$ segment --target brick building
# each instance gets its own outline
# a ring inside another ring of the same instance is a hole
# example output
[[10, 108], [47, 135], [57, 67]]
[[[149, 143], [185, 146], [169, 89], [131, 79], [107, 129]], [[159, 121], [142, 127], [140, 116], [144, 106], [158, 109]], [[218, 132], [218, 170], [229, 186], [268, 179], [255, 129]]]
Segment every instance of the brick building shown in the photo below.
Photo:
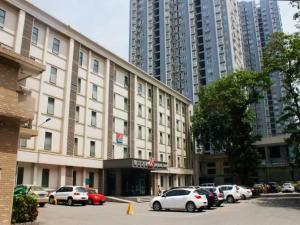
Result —
[[13, 190], [15, 183], [17, 153], [19, 137], [26, 139], [36, 135], [36, 132], [30, 128], [31, 121], [33, 120], [34, 103], [34, 99], [30, 96], [30, 92], [22, 87], [22, 81], [28, 77], [40, 74], [44, 70], [44, 66], [30, 59], [0, 46], [0, 144], [0, 197], [0, 217], [1, 225], [11, 224], [11, 213], [13, 196]]

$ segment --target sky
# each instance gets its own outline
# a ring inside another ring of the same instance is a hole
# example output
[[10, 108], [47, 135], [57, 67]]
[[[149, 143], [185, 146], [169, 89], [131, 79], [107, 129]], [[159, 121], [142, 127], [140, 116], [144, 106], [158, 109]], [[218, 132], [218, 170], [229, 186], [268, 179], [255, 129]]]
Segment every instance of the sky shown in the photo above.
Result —
[[[30, 0], [33, 4], [70, 26], [101, 45], [125, 59], [128, 60], [129, 38], [129, 4], [130, 0]], [[293, 20], [293, 13], [295, 10], [290, 6], [288, 2], [279, 2], [284, 32], [292, 33], [296, 31], [295, 24]]]

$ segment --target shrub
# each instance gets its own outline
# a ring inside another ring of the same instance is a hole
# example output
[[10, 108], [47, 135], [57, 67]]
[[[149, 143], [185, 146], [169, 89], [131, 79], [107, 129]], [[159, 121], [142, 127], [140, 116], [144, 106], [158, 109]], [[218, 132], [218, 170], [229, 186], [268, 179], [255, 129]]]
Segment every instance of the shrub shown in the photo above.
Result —
[[37, 206], [38, 206], [36, 197], [34, 195], [30, 194], [23, 194], [19, 195], [15, 195], [13, 201], [12, 218], [11, 220], [12, 224], [19, 223], [31, 222], [35, 221], [38, 215], [38, 211]]

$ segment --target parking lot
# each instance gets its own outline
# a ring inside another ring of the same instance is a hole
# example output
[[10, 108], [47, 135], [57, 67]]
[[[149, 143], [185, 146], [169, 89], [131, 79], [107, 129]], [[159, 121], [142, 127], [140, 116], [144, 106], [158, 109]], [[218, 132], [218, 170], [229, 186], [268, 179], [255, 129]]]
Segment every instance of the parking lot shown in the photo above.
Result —
[[134, 215], [126, 215], [127, 204], [122, 203], [113, 203], [109, 202], [101, 206], [73, 206], [71, 207], [63, 205], [48, 205], [44, 208], [39, 208], [38, 224], [43, 225], [54, 225], [58, 224], [67, 225], [143, 225], [182, 225], [187, 224], [192, 225], [206, 224], [239, 225], [276, 225], [289, 224], [287, 225], [299, 224], [300, 202], [300, 197], [265, 197], [267, 198], [252, 199], [233, 204], [225, 204], [221, 207], [194, 213], [167, 211], [154, 212], [149, 207], [149, 203], [134, 203]]

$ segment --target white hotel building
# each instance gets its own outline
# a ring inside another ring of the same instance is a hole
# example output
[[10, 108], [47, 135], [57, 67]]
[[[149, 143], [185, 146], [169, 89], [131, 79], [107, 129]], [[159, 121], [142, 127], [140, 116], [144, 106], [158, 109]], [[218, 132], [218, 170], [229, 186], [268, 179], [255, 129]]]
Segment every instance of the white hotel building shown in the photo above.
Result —
[[[18, 163], [16, 183], [33, 183], [48, 188], [56, 188], [63, 185], [88, 185], [98, 189], [106, 194], [128, 196], [153, 194], [158, 184], [164, 189], [174, 186], [183, 185], [188, 185], [192, 183], [192, 154], [190, 142], [190, 124], [189, 117], [191, 109], [190, 103], [185, 97], [109, 51], [25, 0], [0, 0], [0, 44], [3, 46], [43, 64], [48, 68], [40, 77], [32, 77], [20, 82], [31, 91], [31, 95], [36, 99], [34, 120], [29, 125], [36, 131], [37, 135], [28, 140], [20, 139], [20, 147], [18, 151]], [[155, 166], [150, 170], [146, 163], [153, 157]]]

